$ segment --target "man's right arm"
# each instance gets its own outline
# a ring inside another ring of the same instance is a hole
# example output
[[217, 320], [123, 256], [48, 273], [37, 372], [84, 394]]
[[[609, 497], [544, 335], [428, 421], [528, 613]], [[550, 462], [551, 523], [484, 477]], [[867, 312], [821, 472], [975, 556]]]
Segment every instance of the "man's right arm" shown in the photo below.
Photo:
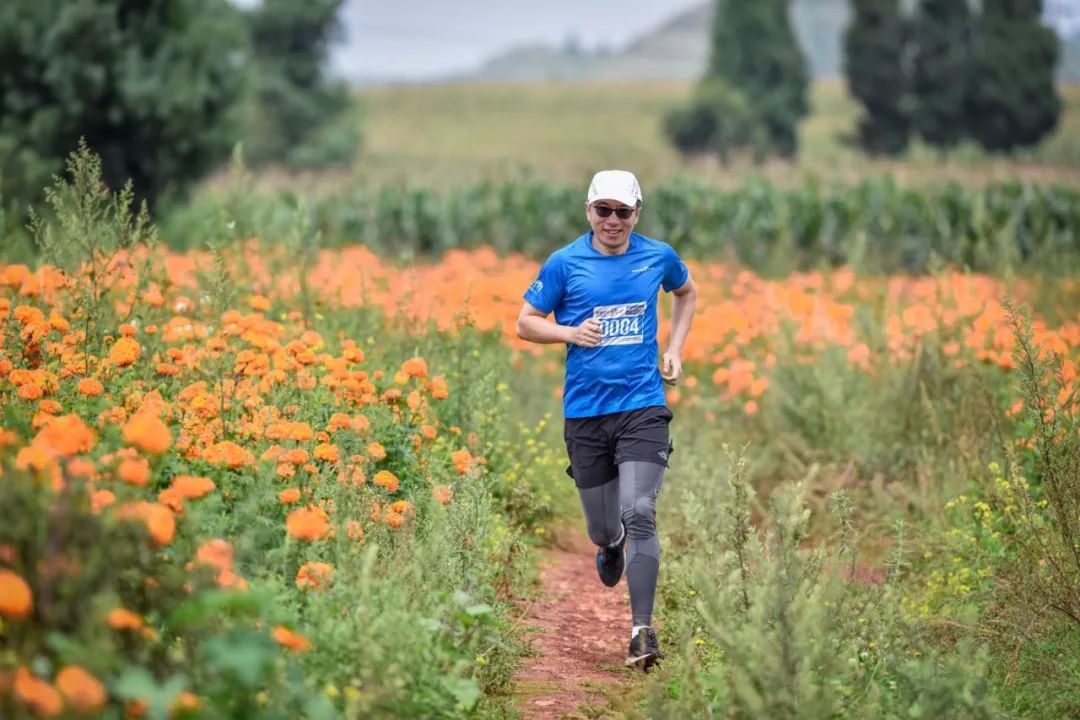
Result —
[[518, 317], [516, 327], [518, 337], [531, 342], [545, 344], [561, 343], [578, 345], [582, 347], [597, 347], [601, 338], [601, 331], [599, 322], [591, 317], [581, 325], [576, 327], [559, 325], [548, 317], [548, 315], [525, 301]]

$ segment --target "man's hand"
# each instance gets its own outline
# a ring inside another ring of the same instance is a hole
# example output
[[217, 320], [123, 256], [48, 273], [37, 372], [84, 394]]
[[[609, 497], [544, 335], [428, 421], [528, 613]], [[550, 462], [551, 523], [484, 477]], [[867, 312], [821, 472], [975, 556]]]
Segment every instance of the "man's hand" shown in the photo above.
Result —
[[682, 373], [682, 369], [681, 358], [676, 354], [669, 352], [664, 353], [662, 357], [662, 369], [661, 374], [663, 381], [671, 385], [675, 385], [681, 377]]
[[581, 347], [590, 348], [596, 347], [601, 342], [601, 326], [599, 321], [594, 318], [589, 318], [579, 326], [572, 328], [569, 340], [570, 343]]

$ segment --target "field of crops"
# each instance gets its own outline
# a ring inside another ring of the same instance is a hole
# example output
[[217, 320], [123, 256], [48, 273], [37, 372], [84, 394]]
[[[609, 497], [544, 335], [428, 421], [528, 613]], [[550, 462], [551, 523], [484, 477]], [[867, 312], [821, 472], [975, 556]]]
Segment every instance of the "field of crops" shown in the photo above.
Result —
[[[840, 81], [815, 82], [811, 94], [811, 113], [799, 128], [800, 156], [794, 163], [775, 161], [758, 167], [745, 160], [726, 168], [707, 161], [685, 161], [665, 142], [660, 129], [666, 109], [689, 98], [691, 83], [642, 81], [623, 83], [542, 83], [518, 85], [424, 85], [365, 89], [359, 93], [367, 139], [356, 166], [359, 175], [377, 184], [421, 183], [441, 190], [465, 183], [535, 177], [581, 185], [600, 167], [633, 167], [647, 188], [668, 176], [687, 169], [717, 187], [734, 190], [755, 176], [779, 185], [801, 185], [811, 177], [827, 186], [854, 184], [887, 175], [905, 185], [918, 187], [950, 180], [969, 186], [1012, 180], [1077, 185], [1076, 163], [1080, 162], [1080, 86], [1061, 87], [1064, 109], [1058, 130], [1037, 147], [1013, 157], [994, 157], [966, 145], [943, 155], [919, 143], [901, 160], [869, 159], [849, 143], [859, 109]], [[277, 175], [268, 182], [288, 182]]]
[[[0, 261], [0, 717], [213, 718], [513, 717], [522, 707], [513, 674], [530, 651], [524, 613], [546, 539], [568, 523], [580, 526], [560, 435], [561, 348], [527, 346], [513, 332], [516, 313], [546, 251], [578, 234], [578, 192], [556, 183], [515, 181], [409, 195], [386, 189], [366, 210], [338, 197], [312, 203], [233, 190], [200, 200], [156, 234], [94, 179], [94, 162], [85, 155], [74, 163], [75, 181], [54, 189], [55, 216], [37, 227], [41, 256]], [[675, 451], [659, 505], [663, 560], [656, 615], [667, 658], [657, 671], [616, 685], [594, 716], [777, 718], [865, 717], [1064, 718], [1080, 713], [1080, 284], [1066, 268], [1075, 261], [1079, 203], [1069, 187], [1009, 184], [918, 191], [873, 181], [857, 192], [750, 186], [723, 196], [684, 176], [660, 185], [654, 227], [684, 251], [701, 292], [680, 386], [669, 390]]]

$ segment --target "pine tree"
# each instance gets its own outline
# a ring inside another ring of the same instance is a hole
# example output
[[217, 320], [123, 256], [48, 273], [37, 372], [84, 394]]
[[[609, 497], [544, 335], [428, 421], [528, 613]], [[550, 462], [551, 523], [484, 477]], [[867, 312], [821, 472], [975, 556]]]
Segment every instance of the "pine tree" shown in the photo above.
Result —
[[0, 168], [0, 191], [5, 201], [39, 198], [52, 175], [62, 172], [65, 159], [84, 136], [89, 147], [102, 158], [104, 178], [115, 189], [132, 179], [136, 194], [152, 201], [168, 189], [179, 190], [226, 157], [236, 138], [230, 115], [243, 91], [246, 35], [240, 15], [228, 0], [158, 0], [149, 3], [126, 0], [6, 0], [0, 4]]
[[789, 0], [717, 0], [712, 35], [712, 46], [708, 74], [720, 78], [747, 99], [754, 121], [762, 128], [760, 134], [766, 145], [761, 151], [774, 151], [786, 156], [793, 156], [797, 150], [797, 131], [799, 122], [809, 111], [807, 97], [808, 75], [806, 62], [793, 30], [789, 9]]
[[916, 48], [913, 83], [916, 105], [913, 117], [915, 129], [925, 141], [939, 147], [952, 147], [967, 136], [966, 127], [965, 99], [970, 78], [971, 13], [966, 0], [921, 0], [914, 30]]
[[873, 154], [900, 154], [907, 148], [911, 129], [911, 80], [907, 60], [910, 43], [910, 27], [906, 18], [902, 15], [899, 0], [853, 0], [853, 18], [844, 36], [844, 67], [851, 93], [863, 104], [864, 113], [859, 123], [859, 142], [864, 149]]
[[966, 111], [970, 135], [989, 151], [1008, 151], [1036, 143], [1055, 128], [1061, 111], [1061, 101], [1055, 85], [1054, 74], [1060, 51], [1058, 35], [1041, 23], [1042, 0], [983, 0], [983, 10], [975, 25], [971, 63], [972, 82], [967, 92]]

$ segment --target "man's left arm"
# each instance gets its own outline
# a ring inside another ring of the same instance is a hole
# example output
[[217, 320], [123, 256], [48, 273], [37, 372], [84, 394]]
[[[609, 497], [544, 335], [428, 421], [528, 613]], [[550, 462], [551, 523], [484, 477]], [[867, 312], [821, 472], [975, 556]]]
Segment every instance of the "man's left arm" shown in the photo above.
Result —
[[671, 332], [668, 348], [663, 354], [661, 376], [666, 383], [673, 385], [678, 382], [682, 374], [682, 356], [683, 348], [689, 332], [696, 305], [697, 289], [692, 277], [688, 273], [686, 282], [680, 287], [672, 291], [673, 297], [671, 325]]

